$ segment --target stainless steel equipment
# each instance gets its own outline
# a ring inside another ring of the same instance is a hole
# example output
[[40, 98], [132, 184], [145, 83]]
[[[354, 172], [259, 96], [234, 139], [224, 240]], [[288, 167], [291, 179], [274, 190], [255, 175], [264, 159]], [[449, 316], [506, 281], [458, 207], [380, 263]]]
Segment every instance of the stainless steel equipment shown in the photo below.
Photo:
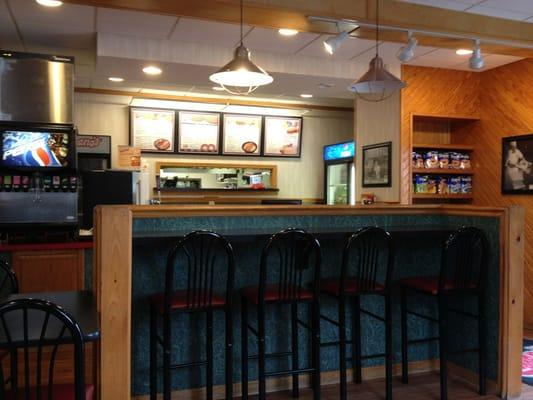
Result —
[[0, 50], [0, 121], [10, 121], [34, 123], [73, 124], [74, 62], [74, 57], [22, 53]]
[[77, 208], [78, 196], [77, 192], [67, 192], [69, 193], [57, 192], [32, 191], [32, 193], [18, 192], [0, 192], [0, 223], [2, 226], [9, 225], [29, 225], [41, 224], [54, 225], [74, 225], [78, 223], [77, 212]]

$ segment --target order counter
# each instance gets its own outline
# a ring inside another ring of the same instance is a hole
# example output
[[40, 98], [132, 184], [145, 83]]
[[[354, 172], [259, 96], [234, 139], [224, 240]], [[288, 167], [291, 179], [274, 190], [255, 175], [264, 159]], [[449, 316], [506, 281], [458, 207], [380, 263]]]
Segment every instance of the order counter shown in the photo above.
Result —
[[[163, 290], [165, 261], [170, 247], [177, 237], [196, 229], [210, 229], [225, 235], [234, 247], [236, 261], [235, 290], [258, 282], [259, 256], [267, 237], [280, 230], [290, 227], [302, 228], [318, 236], [323, 251], [322, 275], [326, 277], [338, 274], [342, 246], [346, 235], [364, 226], [375, 225], [391, 230], [395, 245], [394, 281], [409, 276], [436, 275], [440, 265], [440, 251], [443, 241], [450, 232], [465, 225], [478, 227], [485, 232], [490, 243], [489, 286], [486, 298], [488, 342], [488, 376], [492, 383], [489, 388], [503, 398], [517, 396], [520, 392], [523, 303], [523, 245], [524, 211], [521, 207], [499, 208], [436, 205], [418, 206], [297, 206], [283, 205], [261, 206], [100, 206], [95, 209], [94, 250], [94, 288], [97, 297], [101, 328], [100, 387], [101, 399], [108, 400], [146, 395], [148, 391], [148, 307], [150, 295]], [[421, 346], [409, 355], [413, 362], [412, 371], [425, 371], [437, 368], [438, 346]], [[452, 360], [451, 372], [470, 380], [476, 380], [477, 363], [474, 356], [458, 356]], [[337, 351], [333, 348], [323, 350], [321, 367], [324, 384], [336, 382], [335, 375], [338, 366]], [[173, 378], [173, 390], [189, 395], [202, 384], [201, 373], [191, 374], [185, 372]], [[365, 322], [369, 331], [363, 331], [363, 353], [378, 352], [384, 344], [379, 329]], [[236, 317], [234, 329], [234, 384], [240, 383], [239, 321]], [[452, 337], [476, 341], [476, 326], [467, 322], [456, 324], [459, 328]], [[400, 362], [400, 312], [394, 308], [394, 363]], [[369, 360], [363, 365], [366, 376], [380, 377], [383, 373], [382, 360]], [[223, 359], [223, 336], [214, 345], [216, 363]], [[430, 326], [411, 324], [420, 336], [434, 332]], [[224, 385], [223, 367], [215, 368], [215, 385]], [[321, 332], [323, 340], [334, 339], [334, 332], [324, 325]], [[187, 335], [180, 341], [184, 354], [192, 354]], [[276, 343], [283, 343], [284, 330], [266, 339]], [[192, 331], [200, 338], [202, 323], [187, 332], [189, 325], [184, 326], [181, 335]], [[324, 314], [333, 312], [332, 304], [324, 302], [321, 307]], [[282, 380], [272, 383], [284, 388]]]

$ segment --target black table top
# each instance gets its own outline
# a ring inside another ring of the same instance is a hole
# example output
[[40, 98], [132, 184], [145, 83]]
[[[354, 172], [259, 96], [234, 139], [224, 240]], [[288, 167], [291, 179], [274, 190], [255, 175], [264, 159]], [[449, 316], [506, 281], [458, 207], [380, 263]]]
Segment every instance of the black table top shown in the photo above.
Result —
[[[85, 341], [94, 341], [99, 339], [100, 333], [95, 300], [92, 291], [74, 291], [70, 292], [54, 292], [24, 293], [11, 295], [1, 300], [2, 304], [14, 300], [27, 298], [45, 300], [60, 306], [74, 318], [80, 326]], [[23, 334], [22, 327], [20, 320], [20, 313], [14, 313], [10, 317], [10, 313], [6, 313], [5, 319], [14, 343], [21, 342]], [[28, 315], [29, 327], [29, 340], [37, 342], [40, 336], [43, 323], [42, 313], [35, 315], [33, 320], [31, 311]], [[59, 322], [50, 317], [49, 325], [47, 330], [46, 337], [57, 338], [59, 331]], [[0, 323], [0, 347], [6, 342], [4, 329]], [[15, 314], [19, 315], [19, 320], [15, 319]], [[20, 340], [16, 339], [20, 336]]]

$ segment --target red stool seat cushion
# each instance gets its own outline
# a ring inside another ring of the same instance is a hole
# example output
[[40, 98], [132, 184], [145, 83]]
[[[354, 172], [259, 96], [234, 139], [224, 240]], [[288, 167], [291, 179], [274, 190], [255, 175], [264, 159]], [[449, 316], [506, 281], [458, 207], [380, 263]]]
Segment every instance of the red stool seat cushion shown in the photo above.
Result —
[[[300, 289], [300, 296], [293, 299], [288, 298], [283, 296], [283, 293], [280, 293], [278, 284], [265, 284], [265, 302], [272, 302], [298, 300], [308, 301], [313, 299], [313, 293], [310, 291], [303, 288]], [[259, 286], [251, 286], [249, 287], [243, 288], [242, 292], [243, 296], [253, 303], [258, 304]], [[297, 288], [291, 288], [287, 290], [287, 293], [297, 293]]]
[[[171, 298], [171, 310], [185, 309], [192, 308], [202, 308], [204, 307], [199, 307], [198, 303], [202, 304], [203, 298], [202, 294], [196, 296], [194, 303], [193, 301], [192, 294], [189, 300], [191, 303], [189, 306], [187, 296], [188, 290], [183, 290], [174, 292]], [[151, 299], [152, 303], [162, 314], [164, 311], [164, 293], [158, 293], [153, 295]], [[213, 292], [211, 300], [211, 307], [218, 307], [226, 305], [226, 297]], [[206, 308], [210, 305], [206, 304]]]
[[400, 285], [421, 291], [427, 293], [434, 295], [438, 295], [439, 283], [439, 278], [435, 277], [414, 277], [412, 278], [406, 278], [399, 281]]
[[[335, 296], [339, 296], [341, 290], [340, 279], [336, 278], [329, 279], [325, 279], [321, 281], [321, 291], [328, 294]], [[360, 292], [360, 285], [358, 280], [354, 278], [347, 278], [345, 281], [345, 285], [344, 289], [346, 294], [350, 295], [354, 295]], [[380, 284], [376, 283], [374, 292], [380, 292], [385, 290], [385, 286]]]
[[[41, 387], [42, 393], [41, 400], [75, 400], [75, 384], [60, 384], [54, 385], [53, 394], [53, 398], [51, 399], [48, 398], [48, 387], [44, 386]], [[85, 400], [94, 400], [94, 385], [90, 384], [85, 384]], [[36, 400], [37, 396], [36, 389], [32, 388], [29, 395], [30, 400]], [[11, 391], [7, 391], [6, 394], [6, 400], [13, 400], [15, 397]], [[18, 395], [18, 399], [25, 399], [24, 394], [25, 396], [24, 389], [19, 389]]]

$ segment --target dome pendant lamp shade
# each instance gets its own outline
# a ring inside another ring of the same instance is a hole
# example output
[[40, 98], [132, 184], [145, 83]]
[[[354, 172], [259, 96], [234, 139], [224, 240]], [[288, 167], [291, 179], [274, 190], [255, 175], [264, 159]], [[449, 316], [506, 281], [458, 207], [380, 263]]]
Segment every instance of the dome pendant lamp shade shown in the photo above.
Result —
[[240, 5], [241, 20], [240, 23], [240, 44], [235, 50], [233, 59], [228, 63], [216, 72], [210, 75], [209, 79], [213, 82], [219, 85], [230, 94], [239, 95], [246, 95], [251, 93], [261, 86], [269, 84], [273, 82], [273, 77], [269, 75], [266, 71], [251, 61], [250, 56], [250, 51], [243, 45], [243, 0], [241, 0]]
[[348, 89], [356, 93], [361, 99], [369, 101], [381, 101], [389, 97], [394, 93], [406, 87], [406, 83], [399, 79], [385, 69], [382, 59], [377, 54], [370, 62], [368, 71], [362, 76], [351, 84]]

